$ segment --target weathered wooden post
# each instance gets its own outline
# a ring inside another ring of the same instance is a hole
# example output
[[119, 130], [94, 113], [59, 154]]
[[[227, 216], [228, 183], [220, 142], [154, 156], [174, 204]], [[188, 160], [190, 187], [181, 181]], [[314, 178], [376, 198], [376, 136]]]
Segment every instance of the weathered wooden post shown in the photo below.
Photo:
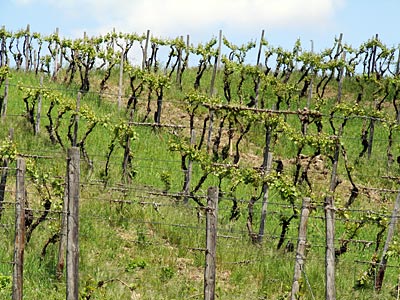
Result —
[[216, 254], [217, 232], [217, 225], [218, 203], [218, 187], [209, 187], [208, 192], [206, 214], [206, 260], [204, 276], [204, 300], [214, 300], [215, 298], [216, 269]]
[[119, 111], [121, 109], [122, 101], [123, 80], [124, 60], [124, 51], [125, 53], [124, 47], [121, 52], [120, 63], [119, 83], [118, 88], [118, 107]]
[[219, 66], [220, 59], [221, 55], [222, 39], [222, 30], [220, 30], [219, 33], [218, 52], [216, 56], [214, 62], [214, 66], [211, 80], [210, 89], [210, 93], [209, 91], [210, 96], [213, 96], [215, 93], [215, 82], [217, 73]]
[[310, 198], [306, 197], [303, 200], [302, 208], [298, 233], [298, 237], [296, 254], [293, 280], [292, 287], [291, 296], [291, 300], [297, 300], [297, 295], [300, 289], [300, 284], [299, 282], [301, 278], [301, 273], [304, 267], [305, 253], [306, 247], [307, 227], [308, 219], [310, 211]]
[[[58, 56], [59, 50], [58, 45], [56, 40], [56, 44], [54, 52], [54, 68], [52, 78], [53, 81], [56, 81], [57, 77], [58, 69], [59, 69], [58, 62]], [[55, 34], [58, 38], [59, 33], [59, 29], [57, 26], [55, 33]], [[62, 55], [61, 56], [62, 58]]]
[[[180, 86], [181, 78], [181, 72], [182, 58], [183, 50], [180, 46], [178, 49], [177, 62], [176, 79], [176, 84]], [[181, 36], [180, 39], [183, 43], [183, 36]]]
[[[215, 81], [220, 59], [221, 54], [222, 38], [222, 30], [219, 31], [218, 53], [215, 58], [213, 71], [211, 81], [209, 94], [211, 98], [214, 96], [215, 92]], [[211, 142], [212, 136], [214, 118], [214, 110], [210, 109], [209, 125], [207, 141], [207, 153], [210, 149]]]
[[[261, 35], [259, 46], [259, 48], [257, 56], [257, 60], [256, 65], [257, 63], [257, 67], [261, 72], [261, 67], [260, 63], [262, 50], [265, 31], [263, 28]], [[255, 108], [258, 108], [259, 90], [261, 78], [258, 74], [257, 79], [255, 85], [255, 95], [254, 99], [255, 103]]]
[[394, 235], [396, 229], [397, 219], [399, 214], [400, 208], [400, 190], [395, 201], [393, 211], [392, 210], [391, 220], [389, 225], [388, 232], [386, 240], [379, 265], [379, 267], [377, 275], [375, 281], [375, 290], [380, 291], [382, 287], [384, 277], [388, 259], [387, 254], [389, 247]]
[[[326, 288], [325, 286], [326, 300], [336, 300], [335, 277], [335, 248], [334, 244], [335, 238], [335, 217], [334, 192], [338, 182], [337, 173], [340, 149], [341, 149], [340, 139], [343, 133], [343, 129], [346, 122], [346, 118], [340, 126], [336, 135], [335, 148], [334, 147], [333, 162], [330, 183], [328, 194], [325, 197], [324, 205], [325, 219], [326, 241], [325, 261], [326, 267], [325, 274]], [[344, 75], [343, 68], [339, 74], [339, 83], [338, 88], [337, 103], [341, 103], [342, 91], [342, 83]], [[337, 55], [338, 55], [343, 35], [341, 33], [339, 40]], [[345, 52], [343, 52], [342, 59], [345, 59]]]
[[326, 286], [326, 300], [336, 300], [335, 279], [335, 249], [334, 245], [335, 231], [335, 213], [334, 198], [333, 193], [335, 189], [337, 182], [337, 172], [339, 153], [340, 142], [339, 139], [341, 132], [337, 138], [332, 169], [329, 193], [325, 198], [324, 206], [325, 218], [326, 242], [326, 249], [325, 256], [326, 270], [325, 274]]
[[[257, 239], [258, 243], [261, 243], [263, 239], [265, 231], [265, 224], [266, 220], [268, 203], [269, 197], [269, 184], [265, 182], [262, 189], [263, 191], [262, 207], [261, 211], [261, 215], [259, 231], [258, 237]], [[273, 154], [272, 153], [268, 151], [269, 147], [269, 145], [268, 144], [267, 150], [266, 158], [263, 165], [264, 170], [264, 176], [268, 175], [271, 169], [272, 163]]]
[[185, 67], [185, 68], [189, 68], [189, 57], [190, 49], [189, 51], [190, 47], [190, 37], [189, 33], [186, 37], [186, 49], [187, 55], [186, 55], [184, 63]]
[[[39, 134], [40, 132], [40, 121], [41, 117], [42, 101], [42, 93], [40, 93], [38, 101], [37, 112], [36, 116], [35, 129], [34, 131], [35, 135]], [[40, 79], [40, 87], [43, 88], [43, 74], [41, 74]]]
[[325, 208], [326, 230], [326, 255], [325, 259], [326, 263], [326, 271], [325, 275], [326, 281], [326, 300], [332, 300], [336, 299], [335, 294], [335, 258], [334, 237], [335, 233], [334, 218], [335, 216], [333, 204], [333, 196], [328, 196], [325, 200]]
[[[184, 181], [183, 188], [184, 198], [183, 202], [186, 204], [188, 203], [190, 188], [191, 181], [192, 177], [193, 163], [191, 159], [189, 157], [187, 169], [183, 171], [185, 172], [184, 176]], [[191, 147], [193, 147], [195, 143], [195, 131], [193, 128], [191, 131], [191, 138], [190, 143]]]
[[38, 53], [39, 52], [35, 49], [34, 48], [33, 61], [33, 69], [36, 75], [37, 75], [38, 69], [38, 64], [39, 64], [37, 59]]
[[79, 281], [79, 240], [78, 236], [79, 228], [79, 188], [80, 184], [79, 180], [80, 176], [80, 151], [78, 147], [73, 147], [68, 150], [68, 181], [67, 185], [68, 191], [68, 201], [67, 224], [67, 239], [66, 276], [67, 300], [79, 300], [79, 289], [78, 285]]
[[[307, 98], [307, 107], [309, 110], [311, 103], [313, 91], [313, 80], [314, 76], [311, 76], [310, 81], [308, 93]], [[314, 42], [315, 41], [311, 40], [311, 52], [313, 55], [314, 51]], [[314, 68], [312, 65], [310, 68], [310, 72], [312, 73], [314, 72]]]
[[144, 48], [142, 47], [143, 58], [142, 65], [142, 70], [145, 70], [147, 67], [147, 57], [148, 47], [150, 39], [150, 30], [147, 30], [146, 37], [145, 47]]
[[30, 25], [28, 24], [26, 28], [25, 39], [23, 52], [25, 57], [25, 71], [28, 72], [30, 68], [31, 63], [30, 59], [31, 55], [30, 44]]
[[[122, 168], [123, 166], [123, 180], [128, 183], [131, 183], [132, 178], [130, 174], [131, 160], [131, 138], [130, 134], [126, 133], [124, 149], [124, 154]], [[128, 127], [129, 129], [132, 125], [133, 121], [134, 111], [133, 109], [130, 109], [130, 118], [128, 122]]]
[[7, 106], [9, 90], [9, 79], [10, 78], [6, 77], [4, 82], [5, 84], [4, 91], [4, 95], [1, 107], [0, 106], [1, 114], [1, 118], [2, 122], [4, 122], [6, 117], [7, 110]]
[[0, 67], [4, 66], [7, 64], [6, 61], [6, 33], [5, 35], [6, 30], [4, 24], [1, 28], [1, 32], [5, 33], [3, 35], [2, 33], [2, 38], [0, 41]]
[[81, 92], [78, 92], [76, 103], [75, 117], [74, 122], [74, 132], [72, 144], [73, 147], [76, 147], [78, 142], [78, 135], [79, 123], [79, 119], [80, 103], [82, 95]]
[[25, 194], [25, 178], [26, 164], [24, 159], [18, 157], [17, 161], [16, 192], [15, 217], [15, 233], [14, 256], [13, 278], [12, 289], [12, 300], [23, 300], [23, 268], [24, 258], [25, 236], [25, 201], [26, 203]]
[[[338, 91], [337, 99], [337, 103], [341, 103], [342, 95], [343, 86], [344, 74], [344, 65], [340, 70], [339, 76]], [[346, 58], [346, 54], [345, 50], [342, 54], [342, 59], [344, 62]]]
[[[0, 182], [0, 218], [1, 220], [3, 209], [3, 203], [5, 199], [5, 192], [8, 175], [9, 163], [9, 158], [3, 158], [2, 161], [1, 166], [2, 166]], [[9, 132], [9, 140], [12, 140], [13, 138], [13, 133], [14, 131], [12, 127]]]
[[398, 53], [395, 69], [395, 75], [399, 75], [400, 73], [400, 48], [398, 46]]
[[[59, 61], [56, 71], [57, 69], [57, 74], [55, 75], [57, 75], [59, 70], [62, 68], [63, 64], [63, 59], [64, 55], [63, 57], [62, 52], [61, 44], [60, 43], [60, 48], [58, 49], [59, 57]], [[56, 31], [57, 36], [59, 36], [59, 29], [57, 26]]]
[[68, 171], [69, 171], [67, 166], [67, 172], [66, 172], [64, 192], [63, 201], [63, 205], [61, 219], [60, 238], [58, 255], [58, 259], [56, 267], [56, 276], [59, 281], [62, 277], [64, 269], [66, 256], [66, 252], [67, 230], [67, 225], [68, 203]]

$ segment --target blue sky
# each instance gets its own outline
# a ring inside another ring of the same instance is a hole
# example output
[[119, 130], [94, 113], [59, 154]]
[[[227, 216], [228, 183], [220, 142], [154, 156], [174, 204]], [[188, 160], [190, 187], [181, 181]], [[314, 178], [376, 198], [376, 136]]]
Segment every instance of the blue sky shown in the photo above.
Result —
[[32, 31], [48, 34], [54, 32], [56, 27], [60, 28], [60, 35], [68, 37], [82, 36], [85, 30], [91, 36], [111, 31], [115, 27], [117, 31], [142, 33], [149, 29], [155, 36], [167, 38], [190, 34], [193, 43], [208, 41], [213, 36], [217, 37], [220, 28], [228, 40], [238, 45], [246, 43], [251, 40], [259, 40], [261, 29], [265, 30], [265, 37], [271, 45], [291, 49], [297, 38], [301, 39], [303, 48], [308, 48], [312, 39], [317, 51], [331, 46], [335, 37], [342, 32], [346, 43], [356, 47], [378, 33], [382, 41], [389, 46], [397, 46], [400, 42], [398, 15], [400, 11], [400, 0], [367, 1], [361, 0], [162, 0], [2, 0], [0, 6], [0, 24], [13, 31], [23, 28], [29, 23]]

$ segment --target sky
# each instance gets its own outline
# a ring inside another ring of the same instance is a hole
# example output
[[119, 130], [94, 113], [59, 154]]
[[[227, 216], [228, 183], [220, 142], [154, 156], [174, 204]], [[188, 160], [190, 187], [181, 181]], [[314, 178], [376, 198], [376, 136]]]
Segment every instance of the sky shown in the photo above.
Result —
[[280, 46], [286, 49], [291, 49], [297, 39], [301, 40], [303, 49], [310, 48], [312, 39], [316, 51], [331, 47], [335, 38], [343, 32], [343, 41], [356, 48], [376, 34], [385, 45], [397, 47], [400, 43], [399, 25], [397, 20], [400, 9], [400, 0], [294, 0], [1, 0], [0, 5], [0, 26], [5, 26], [8, 31], [16, 31], [30, 25], [31, 31], [39, 32], [45, 35], [53, 33], [58, 27], [61, 36], [72, 38], [82, 37], [84, 32], [92, 36], [110, 32], [114, 27], [117, 32], [128, 32], [143, 33], [150, 29], [153, 36], [164, 38], [172, 38], [189, 35], [193, 43], [206, 42], [218, 35], [220, 30], [229, 41], [237, 45], [245, 44], [250, 41], [260, 41], [261, 30], [265, 30], [265, 37], [269, 44], [276, 47]]

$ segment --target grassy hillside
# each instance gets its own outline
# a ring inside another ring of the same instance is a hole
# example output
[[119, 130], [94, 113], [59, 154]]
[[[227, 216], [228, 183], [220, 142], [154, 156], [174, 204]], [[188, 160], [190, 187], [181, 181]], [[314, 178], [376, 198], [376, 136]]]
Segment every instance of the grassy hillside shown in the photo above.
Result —
[[[394, 299], [398, 293], [398, 236], [392, 243], [382, 291], [374, 291], [375, 270], [370, 262], [380, 260], [400, 175], [400, 139], [394, 108], [398, 104], [396, 83], [386, 85], [384, 81], [344, 76], [338, 102], [339, 81], [332, 79], [320, 98], [316, 85], [323, 76], [317, 73], [310, 106], [307, 94], [299, 96], [301, 72], [296, 70], [284, 84], [280, 76], [263, 76], [259, 98], [263, 108], [248, 105], [254, 97], [254, 78], [249, 70], [241, 83], [243, 69], [233, 69], [232, 77], [225, 77], [229, 66], [227, 62], [217, 75], [214, 94], [210, 97], [211, 67], [206, 68], [199, 87], [194, 87], [197, 69], [186, 69], [180, 86], [169, 77], [162, 93], [162, 109], [159, 124], [153, 121], [160, 97], [163, 71], [142, 73], [133, 67], [126, 67], [121, 108], [117, 106], [118, 70], [113, 70], [106, 90], [100, 96], [99, 87], [104, 72], [91, 72], [91, 89], [80, 98], [78, 143], [81, 147], [80, 248], [80, 293], [84, 299], [203, 299], [205, 228], [204, 206], [208, 186], [220, 187], [217, 256], [217, 299], [287, 299], [291, 289], [300, 213], [303, 197], [310, 197], [314, 206], [308, 223], [307, 252], [299, 299], [323, 299], [325, 292], [325, 239], [324, 202], [327, 195], [334, 195], [336, 211], [336, 299]], [[15, 156], [25, 157], [28, 163], [26, 184], [29, 207], [34, 223], [46, 212], [44, 219], [33, 231], [25, 253], [24, 294], [26, 299], [65, 299], [65, 281], [56, 276], [58, 244], [66, 167], [66, 150], [70, 147], [80, 81], [77, 77], [69, 86], [62, 81], [67, 71], [62, 68], [56, 81], [44, 75], [44, 88], [40, 88], [40, 76], [33, 73], [13, 70], [9, 73], [9, 97], [0, 135], [1, 158], [10, 160], [1, 224], [0, 299], [10, 297], [14, 238]], [[260, 220], [264, 186], [269, 188], [266, 228], [262, 243], [255, 243]], [[337, 136], [341, 143], [335, 191], [329, 191]], [[37, 118], [38, 94], [43, 98], [40, 131], [35, 134], [29, 113]], [[183, 194], [184, 177], [191, 160], [194, 165], [188, 195]], [[129, 99], [142, 84], [143, 91], [137, 97], [137, 107], [126, 109]], [[265, 173], [265, 148], [273, 154], [272, 170]], [[122, 167], [127, 140], [130, 144], [128, 165], [125, 177]], [[207, 151], [207, 134], [201, 135], [209, 129], [211, 113], [214, 119], [213, 134]], [[374, 131], [372, 152], [368, 158], [365, 141], [371, 142], [371, 125]], [[378, 110], [376, 105], [385, 95], [385, 86], [389, 91]], [[349, 204], [354, 186], [358, 189], [355, 199]], [[10, 127], [13, 131], [11, 146], [7, 141]], [[228, 84], [233, 98], [227, 100]], [[362, 101], [355, 100], [362, 91]], [[45, 207], [46, 201], [51, 203], [50, 209]]]

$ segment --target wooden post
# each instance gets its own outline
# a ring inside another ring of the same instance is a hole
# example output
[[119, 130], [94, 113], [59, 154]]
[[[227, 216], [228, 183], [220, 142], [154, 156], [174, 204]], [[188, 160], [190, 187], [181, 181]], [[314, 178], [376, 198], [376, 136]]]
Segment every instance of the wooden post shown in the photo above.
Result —
[[341, 136], [343, 127], [341, 127], [337, 139], [335, 148], [334, 159], [333, 163], [330, 183], [329, 194], [325, 198], [324, 208], [325, 214], [326, 245], [325, 261], [326, 265], [325, 279], [326, 283], [326, 300], [336, 300], [335, 281], [335, 249], [334, 245], [335, 231], [335, 212], [333, 192], [334, 192], [337, 182], [337, 171], [339, 154], [340, 144], [339, 137]]
[[[122, 163], [123, 169], [123, 180], [128, 183], [131, 183], [131, 177], [129, 169], [130, 168], [131, 160], [131, 155], [130, 157], [131, 151], [131, 136], [127, 133], [125, 139], [123, 165]], [[130, 108], [130, 119], [128, 122], [128, 128], [130, 128], [131, 127], [133, 122], [134, 110]]]
[[9, 161], [9, 159], [7, 158], [3, 158], [2, 160], [1, 169], [0, 188], [0, 218], [1, 220], [3, 209], [3, 203], [5, 200], [5, 192], [8, 175]]
[[79, 281], [79, 245], [78, 241], [79, 223], [79, 188], [80, 184], [79, 180], [80, 174], [80, 153], [79, 148], [73, 147], [68, 150], [68, 181], [67, 185], [68, 191], [68, 201], [67, 224], [67, 234], [66, 275], [66, 290], [67, 300], [78, 300], [79, 296], [79, 289], [78, 285]]
[[400, 189], [397, 195], [391, 217], [391, 220], [389, 225], [388, 232], [386, 240], [379, 265], [379, 269], [375, 280], [375, 290], [380, 291], [382, 286], [386, 268], [388, 259], [387, 254], [389, 247], [394, 235], [394, 233], [396, 229], [397, 220], [400, 209]]
[[335, 216], [334, 209], [333, 204], [334, 206], [333, 196], [327, 196], [325, 199], [325, 208], [326, 242], [326, 272], [325, 276], [326, 282], [326, 300], [332, 300], [336, 299], [335, 294], [335, 250], [334, 246], [335, 226], [334, 220]]
[[261, 35], [259, 47], [257, 58], [257, 68], [260, 64], [261, 56], [263, 43], [265, 32], [265, 31], [263, 28]]
[[161, 87], [161, 91], [159, 95], [157, 97], [157, 108], [154, 117], [155, 117], [154, 122], [158, 124], [162, 123], [161, 122], [162, 105], [163, 103], [163, 90], [162, 92], [163, 87]]
[[[262, 242], [265, 230], [265, 223], [267, 214], [267, 210], [269, 195], [269, 187], [268, 183], [264, 183], [263, 186], [263, 197], [261, 215], [260, 223], [259, 232], [257, 240], [260, 244]], [[265, 174], [263, 175], [268, 175], [271, 169], [272, 165], [272, 160], [273, 156], [271, 152], [267, 152], [267, 158], [266, 165], [262, 167], [266, 168], [264, 170]]]
[[80, 102], [81, 98], [81, 92], [78, 92], [76, 104], [75, 117], [74, 132], [72, 144], [73, 147], [76, 147], [78, 138], [79, 119]]
[[[214, 66], [214, 67], [211, 80], [210, 89], [209, 93], [210, 97], [213, 97], [215, 93], [215, 80], [218, 67], [220, 59], [222, 43], [222, 30], [220, 30], [219, 33], [218, 51], [218, 55], [215, 57]], [[208, 136], [207, 141], [207, 151], [211, 150], [210, 149], [211, 140], [213, 128], [214, 115], [214, 111], [211, 109], [210, 111]]]
[[400, 47], [398, 44], [398, 52], [399, 52], [396, 65], [395, 74], [395, 75], [399, 75], [400, 73]]
[[[5, 60], [6, 54], [6, 36], [4, 35], [1, 40], [0, 43], [1, 43], [0, 48], [0, 67], [5, 66], [7, 64]], [[3, 25], [1, 29], [2, 32], [5, 32], [5, 26]]]
[[337, 57], [339, 55], [341, 47], [342, 47], [343, 35], [343, 33], [340, 33], [339, 36], [338, 43], [336, 51], [336, 55], [335, 56]]
[[303, 200], [302, 209], [300, 218], [300, 222], [298, 232], [298, 237], [295, 263], [293, 280], [292, 287], [291, 296], [291, 300], [297, 300], [297, 295], [300, 289], [300, 284], [299, 282], [301, 278], [301, 274], [304, 267], [305, 253], [306, 247], [307, 227], [308, 219], [310, 211], [310, 205], [311, 199], [306, 196]]
[[[216, 70], [219, 70], [220, 68], [220, 63], [222, 54], [221, 50], [222, 46], [222, 30], [220, 30], [219, 33], [218, 50], [218, 54], [216, 58]], [[214, 94], [214, 91], [213, 92]]]
[[30, 63], [30, 59], [30, 25], [28, 24], [26, 28], [25, 41], [24, 46], [25, 64], [25, 70], [26, 72], [29, 71], [31, 61]]
[[[54, 67], [52, 79], [54, 82], [57, 78], [58, 66], [58, 45], [56, 41], [56, 43], [54, 57]], [[57, 26], [55, 33], [58, 37], [59, 33], [59, 29]]]
[[[337, 41], [338, 41], [336, 51], [334, 58], [335, 62], [336, 61], [338, 56], [339, 56], [342, 45], [343, 35], [343, 33], [340, 33], [339, 37]], [[334, 78], [335, 74], [335, 70], [337, 69], [333, 69], [332, 71], [332, 75]]]
[[118, 95], [118, 110], [122, 109], [121, 108], [122, 100], [123, 79], [124, 59], [124, 48], [123, 48], [121, 53], [120, 62], [120, 69], [119, 78]]
[[2, 100], [2, 105], [0, 109], [1, 109], [1, 119], [4, 123], [6, 117], [7, 109], [7, 105], [9, 90], [9, 79], [8, 76], [5, 80], [4, 95], [3, 102]]
[[[337, 103], [341, 103], [342, 95], [343, 84], [344, 74], [344, 65], [340, 70], [339, 78], [338, 89], [337, 99]], [[342, 54], [342, 60], [345, 60], [346, 56], [346, 52], [344, 51]]]
[[218, 203], [218, 187], [209, 187], [208, 192], [206, 218], [206, 260], [204, 276], [204, 300], [214, 300], [215, 298], [216, 267], [216, 253], [217, 231], [217, 225]]
[[219, 33], [218, 52], [217, 57], [216, 55], [214, 62], [214, 66], [211, 81], [210, 87], [210, 91], [209, 93], [211, 97], [215, 94], [215, 82], [217, 71], [219, 67], [219, 63], [221, 55], [222, 39], [222, 30], [220, 30]]
[[116, 36], [116, 30], [114, 26], [112, 32], [112, 38], [113, 36], [112, 41], [112, 48], [114, 54], [115, 52], [115, 44], [116, 44], [114, 36]]
[[186, 38], [186, 48], [187, 54], [185, 58], [185, 67], [188, 68], [189, 68], [189, 61], [190, 45], [190, 35], [188, 34]]
[[15, 219], [15, 234], [14, 257], [13, 277], [12, 290], [12, 300], [23, 300], [23, 267], [24, 257], [25, 235], [25, 200], [25, 178], [26, 164], [24, 159], [18, 157], [17, 162], [16, 190]]
[[144, 49], [142, 49], [143, 54], [142, 69], [142, 71], [143, 69], [144, 71], [147, 66], [147, 55], [148, 47], [150, 39], [150, 30], [147, 30], [146, 36], [146, 40]]
[[[272, 135], [272, 130], [270, 125], [265, 124], [265, 144], [263, 156], [263, 161], [262, 166], [264, 174], [265, 175], [270, 171], [272, 163], [272, 155], [270, 152], [270, 146]], [[263, 238], [264, 232], [265, 222], [268, 202], [269, 186], [267, 182], [264, 182], [262, 188], [263, 198], [262, 209], [262, 213], [260, 223], [259, 233], [253, 241], [254, 242], [261, 243]]]
[[[330, 183], [329, 191], [325, 198], [324, 205], [325, 219], [326, 241], [325, 263], [326, 265], [325, 275], [326, 289], [325, 291], [326, 295], [326, 300], [336, 300], [335, 279], [335, 248], [334, 244], [335, 234], [335, 219], [334, 192], [337, 185], [337, 172], [340, 148], [341, 148], [340, 141], [343, 131], [344, 123], [342, 123], [338, 131], [336, 138]], [[341, 85], [339, 81], [339, 89], [337, 98], [339, 103], [341, 99]], [[342, 39], [342, 33], [340, 36], [338, 48], [337, 52], [339, 53], [339, 49]], [[340, 81], [342, 80], [343, 72], [340, 73]], [[344, 53], [342, 57], [346, 57]]]
[[[371, 70], [372, 73], [376, 73], [377, 72], [376, 67], [376, 56], [377, 48], [377, 44], [375, 43], [373, 47], [372, 54], [372, 67], [370, 64]], [[376, 34], [374, 39], [377, 43], [378, 42], [379, 36], [380, 35]]]
[[[182, 62], [183, 48], [180, 48], [178, 51], [177, 64], [176, 79], [176, 83], [179, 87], [181, 80], [181, 66]], [[181, 36], [180, 39], [183, 43], [183, 36]]]
[[38, 56], [37, 51], [35, 48], [33, 58], [33, 69], [35, 73], [36, 75], [37, 73], [38, 67], [37, 54]]
[[67, 229], [67, 225], [68, 203], [68, 167], [67, 167], [64, 190], [63, 203], [62, 213], [61, 218], [60, 239], [59, 246], [58, 259], [56, 269], [56, 276], [58, 280], [61, 280], [61, 276], [62, 277], [65, 264], [66, 253]]
[[[56, 71], [57, 69], [57, 73], [58, 75], [58, 71], [62, 68], [63, 62], [63, 58], [61, 44], [60, 47], [58, 50], [59, 57], [59, 61]], [[56, 31], [56, 32], [59, 37], [59, 29], [57, 26]]]
[[[312, 98], [313, 86], [313, 77], [311, 73], [311, 76], [309, 88], [307, 100], [307, 108], [310, 108]], [[315, 41], [311, 40], [311, 52], [313, 55], [314, 51], [314, 42]], [[312, 73], [314, 72], [314, 68], [312, 67], [311, 66], [310, 72]]]
[[[8, 158], [3, 158], [2, 163], [2, 167], [0, 183], [0, 220], [2, 216], [3, 204], [3, 203], [5, 199], [5, 190], [8, 176], [9, 160]], [[9, 132], [9, 139], [12, 140], [13, 138], [13, 129], [11, 128]]]
[[[183, 171], [185, 171], [184, 178], [184, 186], [183, 184], [184, 199], [183, 201], [186, 205], [188, 202], [188, 198], [190, 189], [190, 185], [192, 176], [193, 163], [191, 159], [189, 159], [188, 164], [188, 166], [186, 170]], [[191, 131], [191, 137], [190, 144], [192, 148], [195, 144], [195, 131], [193, 128]]]
[[372, 154], [372, 149], [374, 138], [374, 134], [375, 122], [374, 118], [371, 118], [370, 121], [370, 127], [368, 143], [367, 153], [368, 159], [370, 159]]
[[[256, 65], [259, 70], [261, 70], [261, 66], [260, 64], [262, 49], [264, 37], [265, 31], [263, 28], [261, 35], [260, 41], [259, 48], [258, 52]], [[258, 108], [259, 90], [260, 82], [261, 79], [259, 75], [257, 78], [257, 80], [255, 86], [255, 108]]]
[[[40, 93], [38, 101], [37, 113], [36, 117], [35, 130], [35, 135], [39, 134], [40, 130], [40, 121], [41, 117], [42, 99], [42, 93]], [[43, 74], [41, 74], [40, 79], [40, 87], [43, 88]]]

